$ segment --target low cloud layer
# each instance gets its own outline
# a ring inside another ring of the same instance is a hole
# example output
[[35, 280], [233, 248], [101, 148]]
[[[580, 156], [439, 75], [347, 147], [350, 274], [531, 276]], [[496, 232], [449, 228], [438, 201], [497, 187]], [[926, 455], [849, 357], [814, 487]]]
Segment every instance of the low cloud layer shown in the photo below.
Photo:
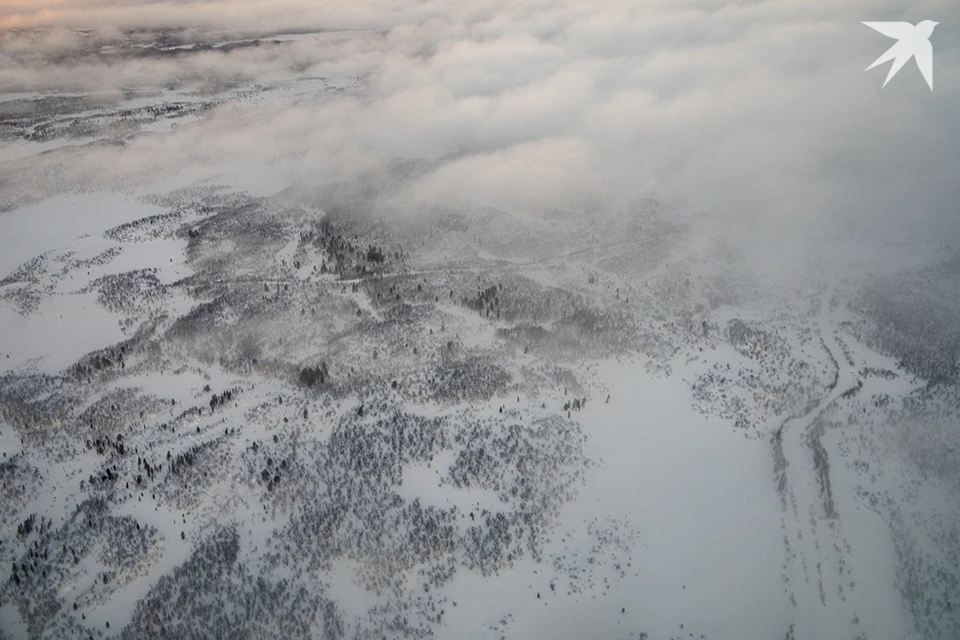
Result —
[[[136, 138], [124, 147], [94, 150], [60, 168], [82, 177], [115, 177], [245, 158], [252, 164], [276, 161], [290, 179], [314, 185], [354, 182], [379, 173], [399, 158], [429, 161], [429, 169], [375, 197], [371, 205], [401, 214], [441, 205], [500, 208], [519, 215], [538, 215], [555, 207], [579, 212], [622, 208], [643, 196], [683, 202], [706, 214], [714, 232], [751, 239], [774, 260], [803, 259], [821, 239], [867, 233], [889, 242], [909, 233], [936, 244], [960, 237], [960, 11], [953, 0], [810, 3], [790, 0], [756, 2], [658, 1], [382, 2], [272, 2], [248, 0], [153, 2], [133, 0], [14, 0], [0, 5], [0, 91], [118, 92], [151, 89], [220, 91], [223, 87], [290, 82], [303, 78], [356, 79], [351, 91], [241, 101], [219, 109], [211, 118], [159, 138]], [[925, 20], [941, 21], [933, 36], [935, 89], [932, 94], [912, 61], [881, 91], [887, 68], [863, 72], [893, 42], [859, 23], [865, 20]], [[142, 57], [124, 55], [124, 45], [154, 42], [162, 29], [171, 45], [259, 37], [261, 45]], [[291, 32], [329, 31], [292, 37]]]

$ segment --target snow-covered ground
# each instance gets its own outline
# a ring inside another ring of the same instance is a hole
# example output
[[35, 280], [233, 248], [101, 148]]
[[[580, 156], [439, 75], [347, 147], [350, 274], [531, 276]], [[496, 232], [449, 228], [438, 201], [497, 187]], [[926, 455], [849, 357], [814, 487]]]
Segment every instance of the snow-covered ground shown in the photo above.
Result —
[[[114, 93], [19, 91], [0, 95], [0, 359], [0, 549], [7, 568], [0, 584], [0, 638], [214, 637], [423, 638], [871, 639], [960, 637], [960, 406], [957, 385], [960, 270], [953, 245], [912, 239], [890, 246], [880, 232], [816, 237], [812, 270], [768, 269], [762, 228], [726, 233], [710, 214], [650, 199], [549, 209], [544, 215], [494, 208], [498, 194], [434, 205], [436, 183], [416, 181], [423, 175], [443, 175], [462, 154], [396, 129], [388, 162], [376, 163], [366, 130], [343, 148], [339, 130], [311, 117], [368, 118], [390, 77], [368, 85], [366, 75], [387, 33], [365, 29], [247, 35], [174, 31], [153, 42], [117, 36], [96, 55], [197, 61], [194, 73]], [[211, 72], [204, 64], [250, 50], [270, 74]], [[404, 100], [382, 109], [388, 126]], [[313, 137], [299, 141], [303, 121]]]

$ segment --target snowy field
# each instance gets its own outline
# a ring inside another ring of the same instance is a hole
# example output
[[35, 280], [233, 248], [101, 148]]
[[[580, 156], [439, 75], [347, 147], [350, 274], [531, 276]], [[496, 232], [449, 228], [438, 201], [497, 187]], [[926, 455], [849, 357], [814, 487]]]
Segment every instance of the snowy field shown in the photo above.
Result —
[[[86, 28], [107, 14], [93, 1], [41, 11], [0, 9], [0, 326], [0, 638], [346, 638], [822, 640], [960, 638], [960, 252], [954, 231], [956, 151], [933, 143], [923, 178], [890, 177], [867, 206], [901, 207], [909, 190], [927, 187], [918, 217], [803, 214], [850, 204], [862, 183], [812, 171], [789, 126], [769, 133], [782, 147], [764, 163], [738, 155], [734, 134], [713, 146], [678, 133], [691, 117], [690, 88], [666, 82], [663, 69], [624, 70], [634, 40], [600, 37], [608, 29], [670, 43], [671, 26], [700, 16], [651, 3], [643, 16], [605, 2], [595, 14], [575, 3], [514, 15], [395, 5], [365, 12], [332, 2], [327, 14], [289, 8], [297, 28], [264, 26], [255, 2], [243, 5], [228, 29], [211, 2], [177, 8], [168, 26], [142, 1], [117, 10], [110, 29]], [[752, 41], [746, 26], [770, 18], [750, 2], [707, 25]], [[957, 48], [944, 53], [942, 98], [957, 97]], [[716, 188], [730, 179], [731, 160], [757, 177], [737, 193]], [[921, 113], [948, 138], [955, 122], [936, 106]], [[893, 97], [906, 114], [920, 75]], [[665, 43], [665, 67], [690, 61]], [[631, 111], [652, 128], [613, 125]], [[657, 98], [641, 93], [654, 80], [667, 83]], [[783, 82], [774, 58], [760, 75]], [[831, 163], [853, 151], [830, 147]], [[815, 89], [828, 71], [802, 80]], [[714, 111], [728, 126], [741, 118]]]

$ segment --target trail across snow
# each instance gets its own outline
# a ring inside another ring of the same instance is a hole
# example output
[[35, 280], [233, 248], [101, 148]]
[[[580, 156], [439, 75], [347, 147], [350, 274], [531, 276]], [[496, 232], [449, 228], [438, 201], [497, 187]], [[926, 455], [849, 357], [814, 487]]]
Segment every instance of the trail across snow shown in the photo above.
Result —
[[[796, 640], [849, 637], [858, 639], [902, 637], [906, 629], [899, 599], [894, 588], [893, 563], [879, 563], [890, 568], [890, 575], [877, 576], [876, 566], [865, 566], [864, 562], [877, 563], [876, 547], [888, 533], [876, 514], [865, 514], [858, 510], [846, 494], [832, 487], [828, 452], [819, 441], [816, 428], [823, 413], [847, 391], [858, 384], [857, 374], [849, 364], [835, 334], [836, 323], [832, 321], [830, 307], [834, 289], [831, 285], [823, 292], [816, 321], [823, 345], [836, 367], [836, 379], [824, 396], [812, 404], [804, 415], [788, 419], [775, 434], [775, 446], [779, 442], [783, 462], [780, 479], [784, 502], [783, 533], [786, 550], [785, 579], [793, 609], [793, 633]], [[844, 530], [844, 520], [870, 518], [877, 519], [868, 526], [850, 527], [855, 536]], [[867, 575], [874, 584], [879, 576], [881, 586], [862, 583]]]

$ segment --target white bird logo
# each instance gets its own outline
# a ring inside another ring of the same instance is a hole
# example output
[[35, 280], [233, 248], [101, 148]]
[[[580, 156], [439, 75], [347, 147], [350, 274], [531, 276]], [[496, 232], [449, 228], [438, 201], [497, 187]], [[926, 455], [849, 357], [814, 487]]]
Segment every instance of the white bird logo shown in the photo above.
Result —
[[863, 24], [889, 37], [897, 39], [899, 41], [865, 70], [869, 70], [890, 60], [894, 60], [883, 87], [890, 81], [911, 57], [915, 58], [918, 66], [932, 91], [933, 87], [933, 57], [932, 46], [929, 40], [934, 29], [940, 23], [928, 20], [924, 20], [915, 26], [905, 22], [863, 22]]

